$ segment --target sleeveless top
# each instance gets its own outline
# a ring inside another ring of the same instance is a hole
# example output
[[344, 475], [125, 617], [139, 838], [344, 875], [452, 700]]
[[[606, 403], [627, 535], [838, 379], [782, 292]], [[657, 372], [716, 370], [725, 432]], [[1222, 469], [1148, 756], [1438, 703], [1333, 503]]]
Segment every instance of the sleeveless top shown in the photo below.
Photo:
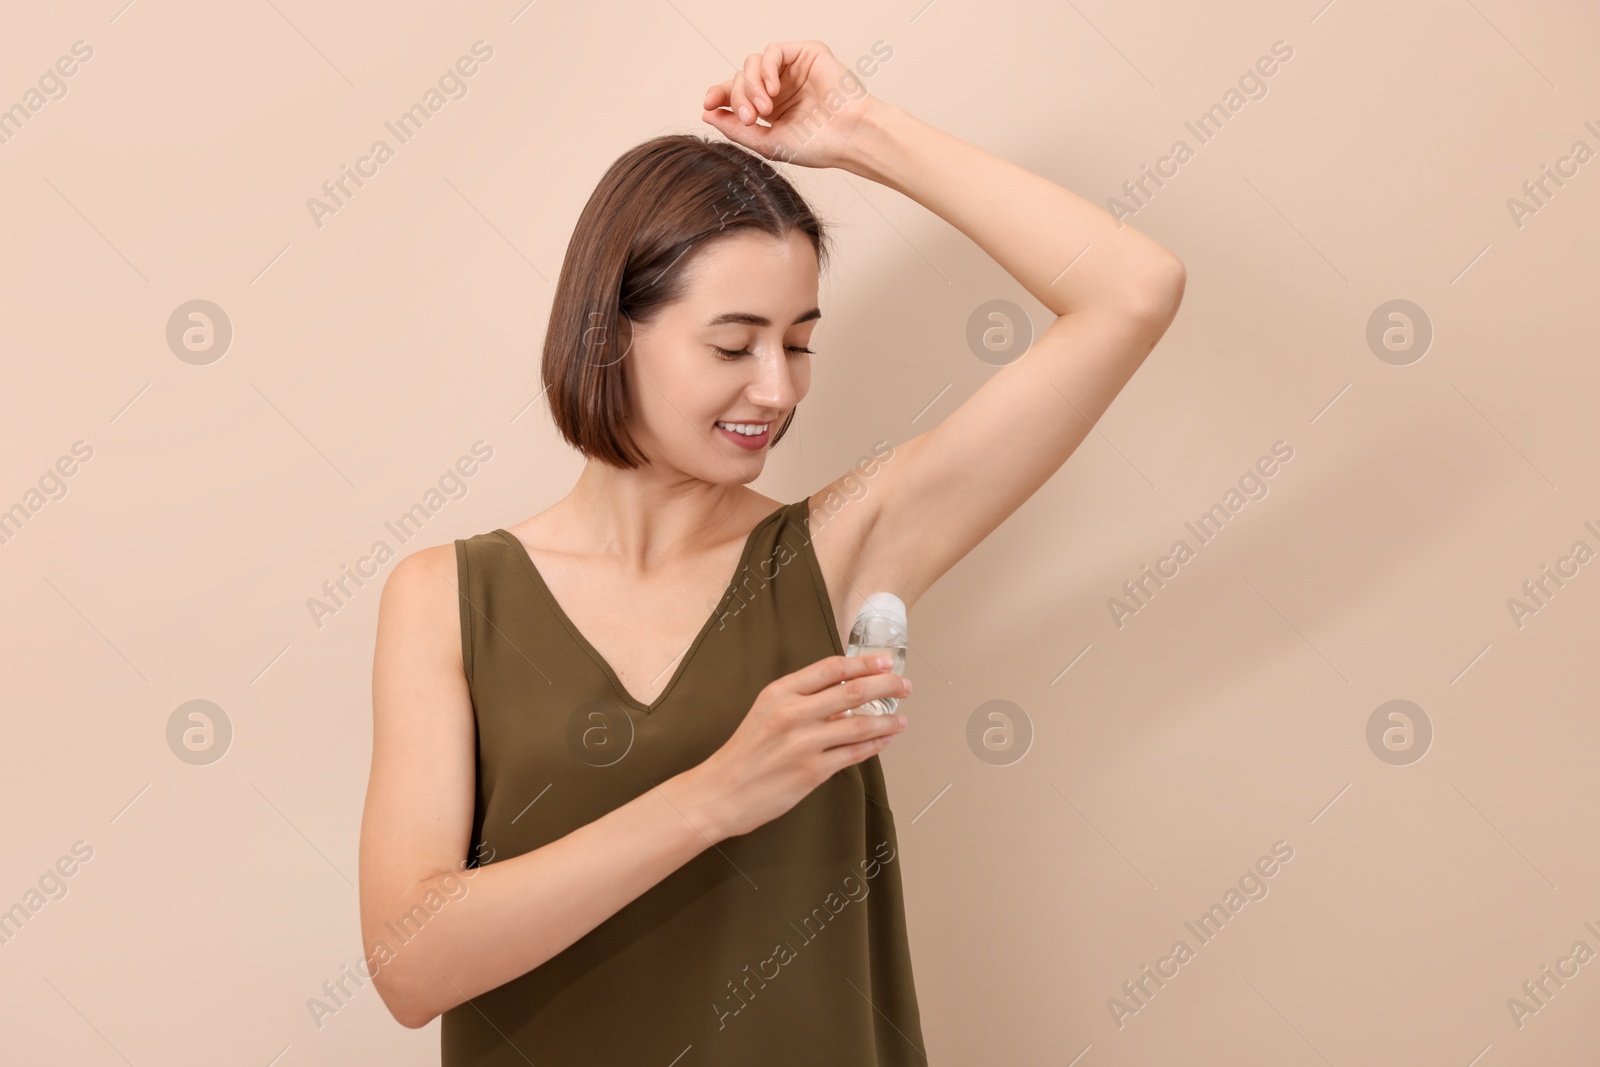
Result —
[[[897, 839], [880, 760], [876, 755], [833, 774], [783, 816], [705, 849], [545, 964], [442, 1014], [442, 1067], [561, 1067], [573, 1065], [906, 1067], [926, 1064], [905, 921]], [[477, 723], [477, 786], [469, 865], [502, 861], [553, 842], [708, 758], [732, 735], [765, 684], [844, 649], [808, 530], [809, 498], [779, 507], [750, 532], [734, 576], [664, 689], [649, 706], [638, 702], [560, 608], [518, 538], [504, 528], [456, 541], [463, 661]]]

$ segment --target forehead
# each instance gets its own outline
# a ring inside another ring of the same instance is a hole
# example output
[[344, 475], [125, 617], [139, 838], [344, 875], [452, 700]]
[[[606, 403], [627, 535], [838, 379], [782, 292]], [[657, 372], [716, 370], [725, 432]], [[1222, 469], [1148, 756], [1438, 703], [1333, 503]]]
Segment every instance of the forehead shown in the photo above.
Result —
[[799, 230], [790, 230], [783, 240], [754, 230], [743, 230], [715, 239], [700, 248], [686, 271], [685, 299], [700, 304], [730, 302], [753, 307], [757, 302], [786, 304], [808, 300], [807, 307], [816, 302], [819, 268], [815, 249], [809, 237]]

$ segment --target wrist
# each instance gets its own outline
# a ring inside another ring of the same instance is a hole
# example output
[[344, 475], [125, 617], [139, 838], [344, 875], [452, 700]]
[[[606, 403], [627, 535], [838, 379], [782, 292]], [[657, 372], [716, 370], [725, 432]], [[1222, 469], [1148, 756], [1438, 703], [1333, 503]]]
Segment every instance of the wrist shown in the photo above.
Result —
[[702, 848], [718, 843], [727, 837], [726, 809], [721, 791], [716, 787], [703, 762], [676, 775], [661, 784], [660, 788], [685, 824], [685, 829], [694, 844]]
[[908, 112], [894, 104], [868, 96], [868, 105], [847, 144], [848, 154], [842, 168], [883, 185], [899, 190], [900, 156], [908, 127], [916, 121]]

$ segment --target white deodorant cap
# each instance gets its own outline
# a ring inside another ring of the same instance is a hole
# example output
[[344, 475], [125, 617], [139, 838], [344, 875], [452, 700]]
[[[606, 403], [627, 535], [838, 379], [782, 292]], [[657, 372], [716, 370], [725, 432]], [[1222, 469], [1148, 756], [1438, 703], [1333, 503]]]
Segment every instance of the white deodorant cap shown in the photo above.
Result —
[[895, 621], [902, 632], [907, 632], [907, 612], [904, 602], [892, 592], [883, 591], [873, 593], [867, 597], [858, 615], [873, 613], [882, 615]]

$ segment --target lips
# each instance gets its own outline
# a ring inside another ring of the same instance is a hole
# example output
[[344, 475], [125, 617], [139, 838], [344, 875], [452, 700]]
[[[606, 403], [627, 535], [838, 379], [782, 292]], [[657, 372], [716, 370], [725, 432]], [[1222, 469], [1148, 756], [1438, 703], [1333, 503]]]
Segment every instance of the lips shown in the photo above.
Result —
[[766, 445], [772, 433], [772, 427], [769, 422], [766, 429], [759, 434], [753, 435], [746, 435], [726, 428], [720, 425], [714, 425], [715, 431], [723, 437], [730, 440], [741, 448], [750, 451], [757, 451]]

